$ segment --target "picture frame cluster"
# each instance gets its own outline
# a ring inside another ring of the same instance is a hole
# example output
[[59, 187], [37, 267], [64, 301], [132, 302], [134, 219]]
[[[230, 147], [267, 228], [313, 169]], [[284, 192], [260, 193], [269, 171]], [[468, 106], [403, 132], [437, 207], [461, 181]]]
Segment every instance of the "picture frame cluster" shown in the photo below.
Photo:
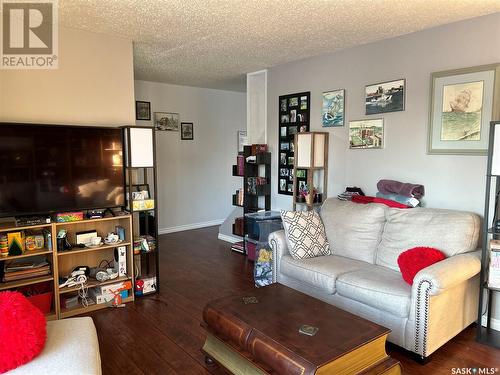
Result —
[[[279, 146], [278, 163], [279, 167], [278, 190], [278, 194], [290, 195], [294, 195], [293, 188], [295, 151], [294, 148], [294, 135], [300, 132], [309, 132], [310, 126], [310, 92], [298, 93], [280, 96], [278, 101], [279, 109]], [[306, 170], [298, 170], [297, 175], [300, 173], [302, 181], [306, 181]]]
[[[180, 131], [181, 140], [194, 140], [194, 126], [193, 122], [180, 122], [180, 114], [173, 112], [162, 112], [153, 112], [153, 125], [157, 131]], [[151, 121], [151, 102], [143, 101], [136, 101], [136, 120], [145, 121]]]

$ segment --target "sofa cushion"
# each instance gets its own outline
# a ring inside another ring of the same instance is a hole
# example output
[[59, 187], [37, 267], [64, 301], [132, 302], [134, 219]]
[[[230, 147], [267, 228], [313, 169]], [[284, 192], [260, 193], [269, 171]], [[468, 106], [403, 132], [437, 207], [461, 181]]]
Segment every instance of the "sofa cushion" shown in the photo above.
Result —
[[344, 273], [362, 269], [371, 266], [367, 263], [339, 256], [324, 256], [299, 260], [294, 259], [288, 255], [284, 255], [281, 259], [280, 269], [283, 274], [287, 276], [301, 281], [313, 287], [320, 289], [329, 294], [333, 294], [336, 292], [335, 283], [337, 278]]
[[381, 239], [382, 232], [385, 222], [385, 213], [388, 208], [384, 205], [372, 203], [370, 204], [359, 204], [346, 201], [341, 201], [335, 198], [331, 198], [326, 200], [321, 209], [321, 215], [324, 224], [327, 237], [333, 254], [371, 263], [375, 263], [375, 254], [377, 246]]
[[370, 265], [369, 267], [356, 271], [347, 273], [340, 275], [336, 281], [336, 289], [338, 294], [344, 297], [349, 298], [375, 308], [399, 317], [406, 317], [409, 315], [411, 300], [411, 286], [404, 282], [399, 272], [396, 272], [384, 267]]
[[458, 254], [475, 250], [477, 245], [480, 226], [479, 216], [473, 213], [449, 210], [424, 208], [396, 209], [387, 209], [386, 217], [387, 221], [384, 229], [381, 242], [377, 248], [376, 264], [384, 266], [399, 271], [397, 259], [400, 254], [408, 249], [416, 247], [432, 247], [440, 250], [448, 257]]
[[325, 255], [331, 255], [330, 248], [325, 232], [324, 226], [320, 217], [316, 211], [281, 211], [281, 215], [285, 232], [290, 255], [295, 259], [302, 259], [315, 257]]

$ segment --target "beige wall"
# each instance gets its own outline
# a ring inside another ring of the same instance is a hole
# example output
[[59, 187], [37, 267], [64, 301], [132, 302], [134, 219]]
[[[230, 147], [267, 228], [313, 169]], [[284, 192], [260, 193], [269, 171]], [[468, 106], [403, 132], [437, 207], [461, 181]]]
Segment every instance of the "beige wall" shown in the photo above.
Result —
[[[134, 85], [137, 100], [151, 101], [151, 112], [172, 112], [179, 113], [181, 122], [194, 122], [194, 141], [181, 140], [180, 132], [164, 131], [157, 132], [158, 199], [160, 232], [165, 233], [211, 225], [218, 225], [233, 211], [232, 196], [242, 183], [242, 179], [231, 175], [232, 164], [236, 164], [237, 146], [237, 131], [246, 129], [246, 94], [239, 92], [190, 87], [143, 81], [137, 80]], [[137, 121], [137, 125], [151, 125], [153, 121]]]
[[0, 70], [0, 121], [47, 123], [102, 125], [129, 125], [135, 122], [132, 42], [125, 39], [68, 28], [59, 27], [59, 70]]

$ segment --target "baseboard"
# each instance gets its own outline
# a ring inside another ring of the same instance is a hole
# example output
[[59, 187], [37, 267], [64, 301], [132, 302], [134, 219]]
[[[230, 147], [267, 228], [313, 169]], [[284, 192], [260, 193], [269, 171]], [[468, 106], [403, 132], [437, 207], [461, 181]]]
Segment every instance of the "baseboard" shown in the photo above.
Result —
[[[491, 318], [490, 321], [490, 328], [494, 329], [495, 330], [500, 331], [500, 319]], [[486, 327], [486, 322], [487, 318], [486, 315], [483, 315], [481, 320], [482, 322], [482, 326]]]
[[220, 220], [215, 220], [204, 222], [189, 224], [172, 227], [159, 229], [158, 232], [160, 234], [165, 234], [184, 231], [189, 230], [196, 229], [213, 226], [221, 225], [224, 221], [224, 219], [218, 219]]
[[231, 235], [227, 235], [220, 233], [218, 235], [218, 239], [223, 241], [231, 243], [235, 243], [243, 240], [241, 239], [243, 238], [235, 236]]

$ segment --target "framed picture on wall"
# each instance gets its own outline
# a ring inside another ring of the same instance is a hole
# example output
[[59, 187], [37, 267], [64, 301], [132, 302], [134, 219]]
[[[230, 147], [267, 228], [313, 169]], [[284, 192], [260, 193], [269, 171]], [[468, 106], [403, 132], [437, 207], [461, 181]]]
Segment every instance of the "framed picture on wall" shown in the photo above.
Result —
[[365, 105], [366, 115], [378, 114], [405, 110], [405, 97], [406, 83], [405, 79], [400, 79], [398, 80], [391, 81], [368, 85], [365, 88]]
[[151, 119], [151, 104], [150, 102], [142, 101], [136, 101], [136, 120], [141, 120], [150, 121]]
[[349, 124], [349, 148], [354, 149], [380, 149], [384, 147], [384, 122], [382, 118], [378, 119], [374, 119], [350, 121]]
[[322, 127], [331, 127], [344, 126], [344, 112], [345, 90], [343, 89], [332, 91], [324, 92], [322, 96]]
[[185, 122], [181, 123], [181, 140], [194, 140], [194, 132], [193, 123], [183, 123]]
[[500, 119], [500, 103], [498, 103], [500, 92], [500, 63], [454, 70], [431, 73], [430, 111], [428, 141], [428, 154], [482, 155], [487, 155], [490, 120]]
[[179, 121], [180, 123], [179, 117], [180, 117], [178, 113], [155, 112], [154, 113], [154, 118], [155, 126], [156, 130], [163, 131], [179, 131]]

